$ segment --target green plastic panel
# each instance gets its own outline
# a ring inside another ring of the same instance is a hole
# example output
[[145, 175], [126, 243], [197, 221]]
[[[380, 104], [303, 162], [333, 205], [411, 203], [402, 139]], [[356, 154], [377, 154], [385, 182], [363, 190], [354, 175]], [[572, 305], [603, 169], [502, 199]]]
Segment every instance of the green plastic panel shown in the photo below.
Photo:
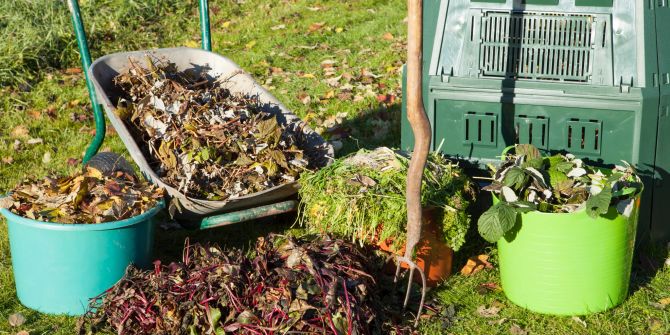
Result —
[[522, 0], [522, 4], [542, 5], [556, 5], [558, 4], [558, 0]]
[[495, 159], [505, 147], [517, 143], [530, 143], [542, 148], [554, 151], [568, 151], [597, 161], [618, 162], [622, 160], [633, 161], [633, 144], [635, 140], [635, 113], [631, 111], [548, 106], [524, 104], [505, 104], [501, 103], [439, 99], [434, 102], [435, 124], [434, 122], [435, 144], [444, 141], [443, 152], [471, 160], [488, 160]]
[[613, 5], [613, 0], [575, 0], [575, 5], [578, 6], [603, 7], [612, 7]]

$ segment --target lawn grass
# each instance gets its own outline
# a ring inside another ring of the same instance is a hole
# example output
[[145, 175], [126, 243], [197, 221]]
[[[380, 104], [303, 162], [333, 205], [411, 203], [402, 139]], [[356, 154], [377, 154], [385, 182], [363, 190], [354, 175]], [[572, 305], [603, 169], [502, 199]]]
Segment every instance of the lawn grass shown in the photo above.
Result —
[[[404, 60], [405, 2], [400, 0], [317, 1], [215, 0], [210, 2], [214, 50], [236, 61], [283, 102], [331, 140], [342, 141], [340, 155], [362, 147], [399, 146], [399, 116], [400, 68]], [[0, 89], [0, 159], [0, 192], [4, 193], [26, 177], [39, 178], [49, 174], [67, 173], [79, 167], [78, 162], [90, 140], [93, 127], [82, 75], [64, 69], [77, 66], [76, 50], [64, 5], [60, 1], [42, 0], [14, 6], [8, 0], [0, 4], [0, 81], [13, 84]], [[469, 277], [455, 275], [430, 295], [444, 305], [453, 305], [455, 314], [433, 318], [424, 322], [420, 332], [430, 334], [509, 334], [514, 323], [531, 334], [665, 334], [670, 332], [669, 307], [662, 311], [649, 304], [670, 296], [670, 269], [650, 266], [648, 261], [635, 267], [632, 295], [623, 305], [608, 312], [582, 318], [586, 327], [571, 318], [544, 316], [528, 312], [509, 303], [501, 292], [476, 293], [481, 283], [499, 282], [497, 270], [488, 270]], [[81, 0], [94, 57], [110, 52], [139, 49], [145, 47], [198, 46], [197, 10], [192, 2], [177, 1]], [[47, 316], [22, 307], [15, 296], [5, 219], [0, 224], [0, 334], [13, 334], [23, 329], [35, 334], [72, 334], [76, 322], [74, 318]], [[178, 259], [185, 236], [194, 241], [214, 241], [223, 245], [244, 247], [269, 231], [290, 231], [291, 216], [202, 232], [158, 231], [156, 256], [165, 261]], [[458, 268], [470, 256], [485, 252], [495, 254], [495, 250], [480, 243], [472, 243], [459, 254]], [[490, 306], [495, 300], [503, 304], [499, 317], [489, 319], [478, 316], [475, 311], [480, 305]], [[110, 130], [103, 146], [107, 150], [126, 153], [118, 137]], [[10, 328], [6, 318], [17, 311], [28, 318], [21, 328]], [[656, 264], [667, 256], [667, 250], [658, 247], [649, 258]], [[18, 61], [13, 58], [19, 47], [24, 55], [37, 55]], [[43, 143], [31, 145], [25, 143], [30, 139], [42, 139]], [[500, 324], [488, 324], [503, 318], [508, 319]], [[32, 17], [24, 23], [18, 17]], [[42, 13], [34, 18], [27, 13]], [[44, 163], [47, 152], [51, 159]], [[18, 139], [20, 148], [13, 148]]]

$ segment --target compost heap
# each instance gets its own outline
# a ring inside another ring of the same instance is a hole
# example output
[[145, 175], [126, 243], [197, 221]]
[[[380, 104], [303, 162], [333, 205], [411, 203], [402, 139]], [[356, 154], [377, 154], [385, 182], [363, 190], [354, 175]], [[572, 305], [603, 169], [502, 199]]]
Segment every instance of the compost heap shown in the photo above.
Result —
[[296, 180], [300, 172], [311, 164], [300, 148], [300, 131], [290, 131], [278, 122], [277, 117], [263, 111], [257, 98], [233, 94], [221, 85], [223, 80], [212, 80], [204, 74], [191, 71], [179, 72], [174, 64], [146, 56], [146, 69], [131, 58], [129, 71], [117, 76], [114, 80], [123, 93], [117, 105], [117, 114], [129, 127], [141, 144], [144, 154], [154, 159], [152, 167], [165, 183], [175, 188], [181, 193], [194, 198], [221, 201], [246, 195]]
[[12, 191], [11, 195], [0, 200], [0, 207], [7, 208], [12, 212], [23, 217], [41, 221], [64, 223], [100, 223], [120, 220], [139, 215], [156, 206], [157, 202], [163, 197], [163, 191], [155, 186], [148, 183], [127, 172], [117, 171], [109, 175], [104, 175], [98, 170], [88, 166], [83, 172], [78, 172], [70, 176], [55, 178], [47, 177], [40, 181], [28, 181], [18, 186]]
[[196, 245], [185, 247], [182, 262], [165, 266], [156, 260], [153, 271], [144, 271], [130, 267], [125, 277], [91, 305], [95, 309], [80, 321], [80, 332], [112, 331], [118, 334], [354, 334], [373, 334], [388, 333], [390, 318], [382, 315], [382, 303], [372, 265], [379, 261], [355, 246], [340, 240], [327, 238], [299, 239], [278, 235], [271, 235], [257, 241], [251, 258], [238, 249], [224, 250], [217, 247]]
[[[328, 232], [360, 242], [378, 243], [382, 241], [388, 244], [393, 250], [398, 250], [404, 246], [406, 236], [407, 213], [405, 193], [408, 167], [410, 158], [407, 153], [383, 147], [372, 151], [362, 150], [352, 156], [338, 160], [332, 165], [318, 171], [303, 174], [299, 192], [302, 203], [300, 222], [311, 232], [318, 233]], [[474, 199], [475, 195], [472, 182], [457, 165], [452, 163], [437, 153], [432, 153], [429, 157], [424, 173], [422, 189], [422, 206], [427, 207], [436, 207], [442, 209], [441, 222], [442, 234], [445, 241], [452, 249], [458, 250], [463, 243], [471, 221], [467, 208]]]

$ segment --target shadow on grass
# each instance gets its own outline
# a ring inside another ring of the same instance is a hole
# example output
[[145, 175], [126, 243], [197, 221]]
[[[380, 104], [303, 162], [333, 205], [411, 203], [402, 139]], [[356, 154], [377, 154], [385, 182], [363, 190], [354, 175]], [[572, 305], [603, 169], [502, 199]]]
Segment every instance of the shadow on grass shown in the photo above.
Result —
[[332, 138], [342, 137], [343, 147], [337, 154], [338, 157], [345, 156], [361, 149], [373, 149], [382, 146], [393, 148], [399, 148], [400, 144], [401, 104], [399, 103], [388, 105], [379, 105], [375, 108], [359, 113], [356, 117], [346, 120], [325, 137]]

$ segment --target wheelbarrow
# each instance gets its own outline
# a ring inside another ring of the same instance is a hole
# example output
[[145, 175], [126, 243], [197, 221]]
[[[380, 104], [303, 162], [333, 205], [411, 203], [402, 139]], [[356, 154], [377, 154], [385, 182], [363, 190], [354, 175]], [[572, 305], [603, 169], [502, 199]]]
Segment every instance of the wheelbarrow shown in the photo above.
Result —
[[147, 54], [175, 63], [180, 71], [189, 70], [204, 71], [209, 78], [226, 78], [225, 85], [232, 92], [258, 97], [263, 110], [277, 117], [278, 122], [294, 133], [299, 135], [302, 147], [316, 168], [331, 164], [334, 154], [332, 146], [289, 110], [250, 76], [232, 61], [211, 51], [211, 38], [209, 21], [208, 0], [199, 0], [202, 49], [186, 48], [173, 48], [117, 53], [102, 57], [91, 64], [87, 41], [77, 0], [67, 0], [72, 17], [90, 98], [93, 106], [96, 128], [95, 138], [86, 151], [83, 163], [105, 164], [111, 162], [109, 157], [93, 160], [105, 137], [105, 122], [103, 114], [103, 107], [114, 128], [142, 173], [150, 181], [165, 189], [172, 200], [178, 202], [180, 212], [174, 213], [179, 222], [190, 228], [207, 229], [271, 216], [296, 210], [298, 204], [296, 200], [287, 200], [297, 193], [298, 186], [297, 181], [273, 187], [260, 192], [224, 201], [211, 201], [188, 197], [173, 187], [163, 182], [151, 167], [139, 146], [124, 123], [115, 113], [119, 93], [113, 83], [113, 78], [127, 69], [131, 58], [137, 59], [142, 58]]

